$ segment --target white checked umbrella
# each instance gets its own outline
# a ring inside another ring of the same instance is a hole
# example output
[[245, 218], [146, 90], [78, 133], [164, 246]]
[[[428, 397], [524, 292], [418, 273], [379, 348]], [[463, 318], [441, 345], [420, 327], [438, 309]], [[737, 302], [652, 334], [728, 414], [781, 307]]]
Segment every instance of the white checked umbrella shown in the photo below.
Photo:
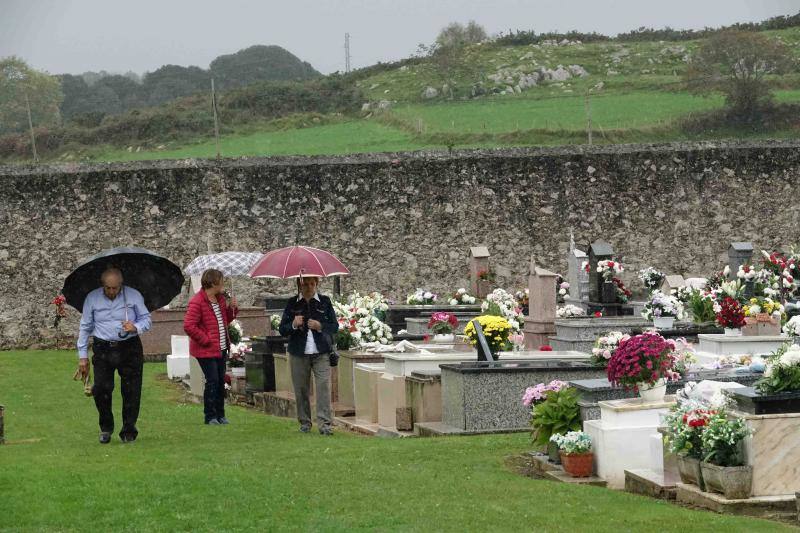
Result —
[[215, 269], [219, 270], [226, 276], [246, 276], [255, 263], [264, 255], [260, 252], [245, 252], [229, 251], [199, 256], [191, 261], [184, 269], [185, 273], [191, 275], [199, 275], [208, 269]]

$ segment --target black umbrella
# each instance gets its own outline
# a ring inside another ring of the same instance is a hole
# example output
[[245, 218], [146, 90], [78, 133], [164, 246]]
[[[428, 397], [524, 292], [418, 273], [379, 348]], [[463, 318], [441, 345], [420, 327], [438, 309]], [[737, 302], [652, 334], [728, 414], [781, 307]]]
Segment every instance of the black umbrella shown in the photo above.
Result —
[[122, 273], [125, 285], [136, 289], [142, 294], [146, 307], [151, 311], [167, 305], [174, 297], [180, 293], [184, 282], [184, 277], [180, 267], [165, 258], [145, 249], [132, 247], [121, 247], [107, 250], [85, 260], [66, 278], [62, 291], [67, 303], [79, 311], [82, 311], [85, 298], [93, 290], [101, 286], [100, 276], [108, 267], [117, 267]]

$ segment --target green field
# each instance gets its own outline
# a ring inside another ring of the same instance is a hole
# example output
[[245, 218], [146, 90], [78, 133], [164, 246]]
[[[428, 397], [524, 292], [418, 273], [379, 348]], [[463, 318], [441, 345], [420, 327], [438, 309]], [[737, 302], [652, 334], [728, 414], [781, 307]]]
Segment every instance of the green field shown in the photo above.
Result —
[[[0, 352], [0, 404], [5, 405], [6, 445], [0, 447], [0, 531], [488, 531], [775, 531], [789, 529], [778, 523], [691, 510], [665, 502], [599, 488], [573, 486], [524, 478], [506, 469], [503, 458], [530, 450], [527, 434], [421, 439], [381, 439], [338, 432], [331, 438], [297, 432], [297, 422], [238, 407], [228, 408], [231, 426], [204, 426], [201, 405], [184, 403], [178, 387], [166, 381], [164, 364], [146, 364], [139, 440], [124, 446], [115, 437], [110, 445], [97, 444], [96, 410], [91, 399], [83, 397], [81, 384], [70, 379], [75, 366], [75, 352]], [[115, 412], [119, 418], [119, 392], [115, 393]]]

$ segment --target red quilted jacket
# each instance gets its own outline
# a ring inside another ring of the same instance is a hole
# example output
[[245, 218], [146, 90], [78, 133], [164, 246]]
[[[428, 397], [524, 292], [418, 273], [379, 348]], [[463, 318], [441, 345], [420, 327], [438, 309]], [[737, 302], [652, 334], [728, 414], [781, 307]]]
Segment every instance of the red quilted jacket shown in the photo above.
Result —
[[[221, 357], [221, 352], [218, 325], [211, 303], [205, 291], [201, 289], [189, 302], [184, 321], [184, 330], [190, 338], [189, 345], [190, 355], [199, 358], [210, 358]], [[222, 314], [226, 335], [228, 324], [238, 315], [238, 308], [229, 308], [223, 294], [218, 294], [217, 298]], [[228, 336], [224, 349], [228, 348], [230, 341]]]

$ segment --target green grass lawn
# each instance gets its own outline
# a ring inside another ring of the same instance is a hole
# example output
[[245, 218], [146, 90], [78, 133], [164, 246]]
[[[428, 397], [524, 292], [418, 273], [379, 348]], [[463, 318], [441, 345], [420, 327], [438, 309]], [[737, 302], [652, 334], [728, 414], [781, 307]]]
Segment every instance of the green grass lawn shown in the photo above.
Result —
[[[369, 152], [386, 152], [421, 149], [425, 147], [414, 141], [409, 134], [372, 121], [354, 121], [337, 124], [282, 131], [271, 131], [242, 134], [231, 134], [220, 138], [220, 150], [223, 157], [290, 155], [296, 154], [313, 155], [341, 154]], [[216, 157], [216, 143], [211, 139], [172, 150], [129, 152], [125, 150], [112, 149], [94, 154], [94, 159], [105, 161], [124, 161], [158, 159], [202, 158]]]
[[[529, 437], [525, 434], [427, 439], [390, 439], [370, 438], [339, 432], [330, 438], [298, 433], [296, 422], [237, 407], [228, 409], [231, 426], [203, 426], [201, 405], [182, 403], [176, 387], [165, 380], [165, 364], [146, 364], [139, 441], [125, 446], [116, 439], [106, 446], [97, 443], [96, 411], [91, 399], [83, 397], [81, 384], [70, 380], [75, 364], [73, 352], [0, 352], [0, 402], [6, 406], [6, 446], [0, 446], [0, 531], [193, 531], [256, 530], [346, 531], [357, 530], [402, 531], [457, 531], [775, 531], [785, 529], [781, 524], [686, 509], [665, 502], [598, 488], [573, 486], [524, 478], [505, 469], [503, 457], [529, 450]], [[119, 417], [119, 393], [115, 397], [115, 411]]]

